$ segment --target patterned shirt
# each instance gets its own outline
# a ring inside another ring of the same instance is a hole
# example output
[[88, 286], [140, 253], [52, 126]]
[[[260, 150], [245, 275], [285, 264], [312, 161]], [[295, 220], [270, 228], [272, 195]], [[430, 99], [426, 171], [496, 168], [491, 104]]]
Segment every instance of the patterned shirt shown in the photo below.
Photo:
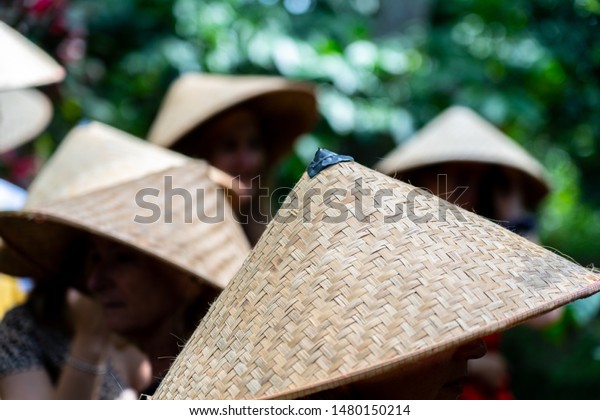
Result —
[[[70, 341], [68, 336], [63, 332], [55, 328], [41, 325], [35, 321], [34, 315], [30, 308], [24, 304], [16, 307], [6, 313], [0, 324], [0, 378], [22, 372], [43, 369], [48, 373], [53, 384], [57, 383], [63, 365], [69, 350]], [[100, 399], [118, 399], [128, 387], [109, 362], [107, 371], [103, 379], [100, 395]]]

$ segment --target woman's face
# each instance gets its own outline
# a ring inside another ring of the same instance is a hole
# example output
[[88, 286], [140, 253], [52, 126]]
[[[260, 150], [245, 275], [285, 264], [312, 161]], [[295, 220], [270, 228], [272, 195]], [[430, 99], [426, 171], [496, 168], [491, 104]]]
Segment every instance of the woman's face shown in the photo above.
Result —
[[401, 371], [394, 371], [381, 376], [350, 385], [349, 386], [353, 397], [359, 399], [413, 399], [417, 400], [426, 399], [456, 399], [462, 394], [462, 388], [467, 376], [467, 360], [481, 358], [487, 351], [485, 343], [481, 338], [459, 347], [448, 350], [434, 355], [417, 363], [411, 364]]
[[205, 134], [214, 145], [208, 160], [211, 164], [233, 176], [240, 176], [241, 181], [250, 188], [252, 179], [262, 174], [267, 163], [265, 145], [259, 122], [252, 112], [242, 109], [236, 109], [225, 114], [210, 123]]
[[160, 263], [154, 259], [123, 245], [105, 239], [93, 238], [86, 262], [86, 286], [102, 306], [107, 325], [112, 331], [126, 336], [151, 330], [167, 317], [175, 313], [187, 304], [191, 297], [198, 295], [200, 287], [197, 283], [183, 274]]

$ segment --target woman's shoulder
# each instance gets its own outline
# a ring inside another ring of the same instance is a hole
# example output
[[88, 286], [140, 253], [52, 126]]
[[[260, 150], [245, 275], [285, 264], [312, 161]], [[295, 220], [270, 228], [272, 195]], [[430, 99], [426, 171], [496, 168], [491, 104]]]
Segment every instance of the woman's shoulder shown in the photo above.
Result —
[[60, 331], [40, 325], [37, 321], [33, 311], [30, 306], [25, 303], [17, 306], [8, 311], [0, 322], [0, 376], [5, 376], [14, 373], [32, 370], [40, 368], [51, 369], [53, 373], [62, 363], [62, 359], [68, 348], [68, 338]]
[[29, 370], [40, 366], [39, 356], [40, 347], [34, 335], [35, 325], [33, 315], [26, 305], [19, 305], [8, 311], [0, 322], [0, 377], [15, 373]]
[[42, 345], [53, 347], [52, 342], [62, 343], [66, 338], [66, 334], [60, 329], [44, 325], [38, 321], [33, 310], [30, 305], [26, 302], [15, 307], [8, 311], [0, 322], [0, 343], [3, 340], [10, 340], [20, 342], [41, 342]]
[[12, 331], [15, 329], [21, 333], [31, 330], [34, 326], [35, 323], [33, 314], [30, 308], [25, 304], [20, 304], [7, 311], [4, 316], [0, 321], [0, 338], [4, 332], [5, 333]]

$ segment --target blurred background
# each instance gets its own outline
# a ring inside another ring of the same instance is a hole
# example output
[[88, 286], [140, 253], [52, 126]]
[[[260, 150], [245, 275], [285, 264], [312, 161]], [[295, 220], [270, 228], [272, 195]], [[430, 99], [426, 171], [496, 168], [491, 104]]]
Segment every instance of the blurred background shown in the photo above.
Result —
[[[185, 71], [238, 74], [275, 74], [317, 82], [321, 119], [315, 131], [297, 141], [294, 151], [279, 168], [277, 184], [292, 187], [319, 146], [351, 155], [369, 167], [451, 104], [470, 106], [531, 152], [548, 170], [554, 188], [539, 214], [541, 242], [587, 266], [600, 265], [600, 189], [595, 185], [600, 178], [600, 0], [343, 0], [102, 0], [3, 0], [0, 6], [0, 19], [22, 32], [65, 66], [69, 74], [62, 84], [41, 88], [54, 102], [55, 114], [48, 130], [34, 142], [0, 156], [0, 176], [25, 188], [68, 131], [82, 119], [98, 120], [144, 138], [171, 81]], [[507, 334], [504, 346], [512, 368], [512, 387], [517, 398], [600, 398], [600, 297], [570, 306], [561, 322], [543, 331], [516, 329]]]

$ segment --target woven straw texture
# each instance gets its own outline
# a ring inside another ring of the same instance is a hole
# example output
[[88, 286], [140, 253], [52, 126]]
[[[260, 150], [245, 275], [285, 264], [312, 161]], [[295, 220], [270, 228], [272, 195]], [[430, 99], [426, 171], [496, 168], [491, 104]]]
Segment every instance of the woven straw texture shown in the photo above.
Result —
[[130, 180], [171, 167], [178, 166], [188, 162], [189, 158], [151, 144], [127, 133], [99, 122], [90, 122], [76, 127], [71, 130], [51, 158], [44, 166], [30, 187], [26, 208], [33, 207], [65, 199]]
[[[413, 187], [354, 163], [340, 163], [326, 169], [311, 180], [305, 173], [290, 195], [298, 200], [289, 200], [270, 224], [244, 265], [214, 304], [174, 363], [154, 396], [158, 399], [241, 399], [298, 397], [394, 369], [433, 353], [509, 327], [578, 298], [595, 293], [600, 287], [597, 275], [486, 220], [424, 192], [416, 193]], [[406, 213], [396, 222], [384, 221], [386, 215], [395, 214], [396, 205], [407, 207], [409, 201], [414, 202], [414, 213], [419, 216], [435, 215], [430, 221], [418, 223]], [[359, 178], [371, 191], [372, 200], [363, 199], [360, 205], [350, 193]], [[324, 191], [339, 188], [334, 199], [326, 206], [323, 202]], [[349, 210], [348, 219], [334, 223], [331, 219], [341, 214], [339, 203]], [[376, 205], [373, 197], [379, 189], [388, 189], [390, 193]], [[440, 210], [448, 211], [444, 222], [437, 216]]]
[[52, 106], [50, 101], [45, 95], [38, 91], [33, 89], [23, 89], [14, 91], [0, 92], [0, 153], [10, 150], [34, 138], [44, 130], [50, 121], [52, 114]]
[[252, 111], [256, 113], [269, 131], [266, 139], [269, 152], [275, 160], [289, 150], [294, 140], [301, 134], [310, 130], [316, 122], [318, 114], [313, 86], [307, 83], [296, 82], [278, 77], [254, 76], [234, 76], [188, 73], [175, 81], [169, 89], [148, 135], [148, 140], [164, 147], [171, 147], [191, 130], [232, 107], [251, 100]]
[[24, 88], [54, 83], [61, 81], [65, 76], [65, 70], [41, 49], [19, 33], [1, 21], [0, 22], [0, 43], [3, 58], [0, 67], [0, 91]]
[[[250, 248], [240, 226], [235, 219], [223, 189], [210, 179], [210, 165], [201, 161], [196, 161], [122, 184], [22, 212], [0, 212], [0, 233], [8, 246], [26, 256], [45, 272], [56, 274], [68, 272], [79, 261], [76, 257], [81, 233], [87, 231], [125, 244], [203, 279], [216, 288], [223, 288], [240, 267]], [[217, 215], [219, 205], [223, 216], [219, 222], [209, 223], [196, 216], [198, 210], [208, 217]], [[169, 188], [190, 191], [190, 201], [166, 192]], [[149, 217], [159, 209], [159, 217], [156, 221], [143, 223], [135, 217]], [[203, 191], [202, 202], [197, 197], [196, 191]], [[145, 188], [147, 193], [141, 198], [137, 194]]]
[[469, 108], [458, 106], [453, 106], [438, 116], [417, 133], [414, 137], [385, 156], [375, 167], [379, 171], [391, 176], [401, 177], [402, 173], [419, 168], [435, 164], [451, 162], [471, 162], [495, 164], [513, 168], [524, 174], [530, 195], [534, 196], [538, 201], [549, 192], [549, 187], [546, 172], [539, 162], [513, 140]]
[[[110, 126], [95, 121], [74, 127], [63, 140], [59, 147], [38, 174], [29, 189], [25, 209], [48, 204], [138, 178], [171, 167], [181, 165], [190, 160], [186, 157], [151, 144]], [[25, 255], [21, 255], [14, 249], [11, 253], [0, 241], [0, 271], [12, 275], [40, 278], [48, 275], [32, 264]]]

